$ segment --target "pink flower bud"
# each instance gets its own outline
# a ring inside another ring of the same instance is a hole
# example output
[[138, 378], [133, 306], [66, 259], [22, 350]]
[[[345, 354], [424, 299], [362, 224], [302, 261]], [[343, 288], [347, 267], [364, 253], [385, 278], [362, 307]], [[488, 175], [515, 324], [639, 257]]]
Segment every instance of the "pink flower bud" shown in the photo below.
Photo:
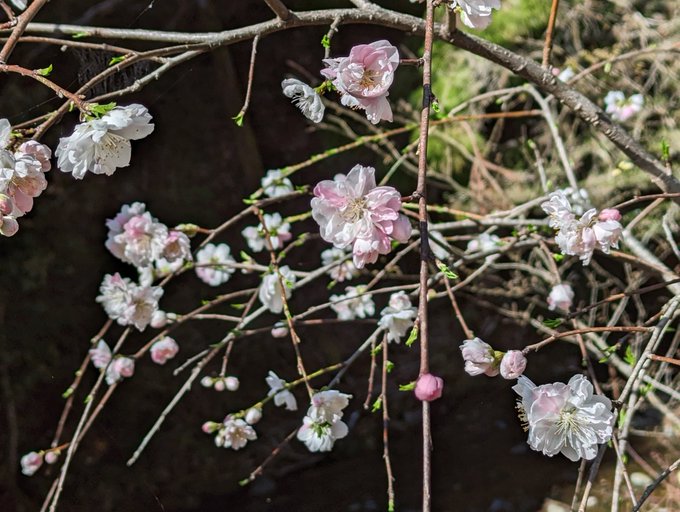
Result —
[[598, 217], [599, 221], [605, 221], [609, 220], [620, 221], [622, 217], [618, 209], [610, 208], [606, 208], [601, 211]]
[[288, 336], [289, 331], [287, 327], [283, 325], [276, 325], [271, 331], [271, 336], [275, 338], [284, 338]]
[[0, 214], [4, 216], [5, 215], [9, 215], [13, 211], [14, 207], [12, 200], [10, 197], [4, 194], [0, 194]]
[[44, 457], [44, 461], [48, 464], [52, 464], [56, 463], [59, 457], [60, 453], [57, 451], [50, 451], [46, 453]]
[[212, 421], [206, 421], [202, 426], [202, 431], [207, 434], [211, 434], [217, 430], [220, 426], [220, 424]]
[[415, 393], [416, 398], [422, 401], [432, 401], [440, 398], [443, 388], [443, 379], [428, 373], [420, 376], [416, 382]]
[[154, 312], [151, 318], [150, 325], [153, 328], [159, 329], [163, 327], [167, 324], [168, 320], [166, 313], [163, 311], [159, 310]]
[[213, 387], [213, 380], [211, 377], [205, 376], [201, 379], [200, 383], [202, 386], [208, 388]]
[[179, 350], [179, 347], [175, 340], [167, 336], [151, 345], [150, 354], [152, 361], [159, 365], [163, 365], [170, 359], [174, 358]]
[[511, 350], [505, 353], [501, 361], [500, 368], [501, 376], [506, 379], [516, 379], [523, 374], [527, 364], [527, 359], [521, 351], [515, 350]]
[[22, 473], [27, 476], [31, 476], [42, 466], [43, 462], [43, 457], [42, 453], [31, 452], [21, 457], [20, 464], [21, 462]]
[[124, 356], [122, 357], [115, 358], [111, 364], [114, 368], [115, 372], [121, 376], [127, 378], [133, 376], [135, 367], [135, 363], [133, 359]]
[[4, 236], [9, 237], [13, 236], [18, 232], [19, 228], [18, 222], [14, 218], [10, 217], [5, 217], [1, 219], [0, 228], [0, 233]]
[[218, 379], [214, 381], [213, 387], [216, 391], [220, 392], [225, 391], [226, 387], [224, 379]]
[[240, 383], [238, 377], [229, 376], [224, 379], [224, 380], [226, 387], [229, 391], [235, 391], [239, 389]]
[[247, 410], [245, 416], [245, 420], [248, 424], [253, 425], [260, 421], [262, 417], [262, 409], [254, 407]]

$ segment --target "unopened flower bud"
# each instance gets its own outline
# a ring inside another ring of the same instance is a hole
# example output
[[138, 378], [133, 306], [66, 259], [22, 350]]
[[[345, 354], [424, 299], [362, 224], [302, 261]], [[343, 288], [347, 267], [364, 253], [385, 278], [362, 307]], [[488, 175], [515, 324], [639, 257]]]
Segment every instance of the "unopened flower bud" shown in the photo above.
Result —
[[220, 424], [212, 421], [206, 421], [202, 426], [202, 431], [207, 434], [211, 434], [213, 433], [220, 428]]
[[151, 318], [150, 325], [153, 328], [159, 329], [165, 326], [168, 321], [166, 313], [163, 311], [159, 310], [154, 312]]
[[271, 336], [275, 338], [283, 338], [287, 337], [289, 332], [288, 328], [284, 325], [279, 323], [272, 328], [271, 332]]
[[224, 379], [224, 380], [226, 387], [229, 391], [235, 391], [239, 389], [240, 383], [238, 378], [233, 376], [229, 376]]
[[31, 476], [42, 466], [43, 462], [43, 457], [42, 453], [32, 452], [22, 456], [20, 462], [23, 474], [27, 476]]
[[201, 379], [200, 383], [202, 386], [208, 388], [213, 387], [213, 380], [211, 377], [205, 376]]
[[214, 382], [213, 387], [216, 391], [220, 392], [225, 391], [226, 387], [224, 379], [216, 379]]
[[49, 451], [45, 454], [44, 459], [44, 461], [48, 464], [52, 464], [56, 463], [59, 457], [60, 453], [57, 451]]
[[3, 217], [0, 226], [0, 232], [3, 236], [10, 237], [16, 234], [19, 228], [18, 222], [12, 217]]
[[422, 401], [432, 401], [440, 398], [443, 390], [443, 379], [428, 373], [420, 376], [416, 382], [415, 393], [416, 398]]
[[13, 210], [14, 206], [11, 198], [4, 194], [0, 194], [0, 214], [4, 216], [5, 215], [10, 215]]
[[527, 364], [527, 359], [521, 351], [515, 350], [511, 350], [505, 353], [501, 361], [500, 368], [501, 376], [506, 379], [516, 379], [523, 374]]
[[244, 418], [247, 423], [253, 425], [260, 421], [262, 417], [262, 409], [254, 407], [247, 410]]
[[135, 361], [128, 357], [123, 357], [115, 358], [112, 364], [119, 375], [126, 378], [132, 377], [134, 373], [135, 365]]
[[620, 221], [622, 217], [620, 211], [614, 208], [606, 208], [601, 211], [598, 217], [599, 221], [605, 221], [609, 220]]

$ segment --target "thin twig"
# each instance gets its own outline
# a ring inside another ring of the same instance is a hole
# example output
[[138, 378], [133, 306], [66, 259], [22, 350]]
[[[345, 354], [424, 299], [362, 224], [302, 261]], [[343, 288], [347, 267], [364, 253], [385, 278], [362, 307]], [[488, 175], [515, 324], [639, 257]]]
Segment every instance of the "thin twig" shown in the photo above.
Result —
[[553, 43], [553, 35], [556, 19], [559, 4], [559, 0], [552, 0], [551, 10], [550, 12], [546, 34], [545, 42], [543, 52], [542, 66], [546, 69], [550, 70], [550, 59]]

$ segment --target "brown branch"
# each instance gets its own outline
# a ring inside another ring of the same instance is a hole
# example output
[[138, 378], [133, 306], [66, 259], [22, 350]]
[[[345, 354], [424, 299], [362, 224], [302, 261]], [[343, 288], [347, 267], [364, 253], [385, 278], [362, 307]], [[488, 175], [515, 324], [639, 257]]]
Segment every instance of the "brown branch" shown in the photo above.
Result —
[[259, 34], [253, 38], [250, 62], [248, 75], [248, 79], [244, 104], [235, 118], [236, 119], [242, 119], [245, 115], [248, 109], [250, 103], [252, 91], [252, 87], [257, 53], [257, 46], [260, 38]]
[[666, 469], [646, 488], [637, 504], [634, 508], [632, 512], [638, 512], [641, 508], [644, 503], [659, 485], [674, 471], [680, 466], [680, 459], [678, 459]]
[[550, 66], [550, 59], [553, 43], [553, 35], [557, 13], [559, 4], [559, 0], [552, 0], [551, 10], [550, 12], [546, 34], [545, 42], [543, 52], [542, 67], [551, 71]]
[[19, 39], [26, 29], [29, 23], [49, 0], [34, 0], [22, 14], [16, 18], [16, 23], [8, 39], [0, 52], [0, 63], [4, 64], [7, 62]]
[[604, 326], [602, 327], [589, 327], [580, 329], [576, 329], [555, 334], [535, 344], [526, 346], [522, 351], [525, 355], [532, 351], [537, 351], [546, 345], [561, 338], [592, 332], [649, 332], [653, 329], [647, 327], [633, 326]]
[[34, 79], [55, 92], [59, 98], [66, 97], [77, 106], [79, 110], [86, 112], [87, 110], [87, 103], [83, 101], [81, 97], [64, 89], [44, 76], [40, 75], [36, 70], [30, 70], [17, 65], [0, 64], [0, 72], [14, 73]]

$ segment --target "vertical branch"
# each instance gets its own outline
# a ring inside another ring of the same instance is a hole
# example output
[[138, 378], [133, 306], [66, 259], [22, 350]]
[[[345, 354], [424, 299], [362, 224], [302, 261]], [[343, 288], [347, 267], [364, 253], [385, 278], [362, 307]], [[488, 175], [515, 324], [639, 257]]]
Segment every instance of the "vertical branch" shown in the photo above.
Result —
[[[419, 199], [419, 226], [421, 242], [420, 255], [420, 279], [418, 317], [420, 328], [420, 365], [419, 376], [429, 372], [428, 313], [427, 301], [428, 297], [428, 264], [429, 252], [426, 187], [427, 157], [427, 150], [431, 103], [433, 97], [431, 89], [431, 62], [433, 42], [434, 22], [434, 0], [427, 0], [426, 23], [423, 57], [423, 98], [420, 122], [419, 139], [418, 177], [416, 193]], [[422, 401], [423, 450], [423, 512], [431, 512], [431, 456], [432, 446], [429, 401]]]
[[552, 4], [547, 28], [545, 42], [543, 52], [542, 67], [548, 69], [550, 65], [550, 57], [552, 49], [553, 41], [553, 35], [558, 8], [559, 4], [559, 0], [552, 0]]
[[277, 16], [277, 17], [283, 21], [286, 21], [292, 17], [292, 13], [281, 0], [265, 0], [265, 2], [270, 8]]
[[24, 32], [28, 24], [49, 0], [34, 0], [28, 7], [25, 12], [16, 18], [17, 22], [15, 26], [0, 52], [0, 63], [6, 63], [10, 55], [18, 42], [19, 39]]
[[383, 435], [383, 457], [385, 464], [387, 480], [388, 510], [390, 512], [394, 510], [395, 493], [394, 492], [394, 478], [392, 470], [389, 449], [389, 420], [387, 392], [388, 354], [388, 343], [387, 336], [384, 336], [382, 344], [383, 350], [381, 393], [382, 403]]
[[252, 85], [253, 83], [255, 66], [257, 54], [257, 47], [260, 37], [259, 34], [253, 38], [247, 85], [246, 93], [243, 106], [239, 112], [234, 118], [239, 126], [249, 107], [252, 93]]

